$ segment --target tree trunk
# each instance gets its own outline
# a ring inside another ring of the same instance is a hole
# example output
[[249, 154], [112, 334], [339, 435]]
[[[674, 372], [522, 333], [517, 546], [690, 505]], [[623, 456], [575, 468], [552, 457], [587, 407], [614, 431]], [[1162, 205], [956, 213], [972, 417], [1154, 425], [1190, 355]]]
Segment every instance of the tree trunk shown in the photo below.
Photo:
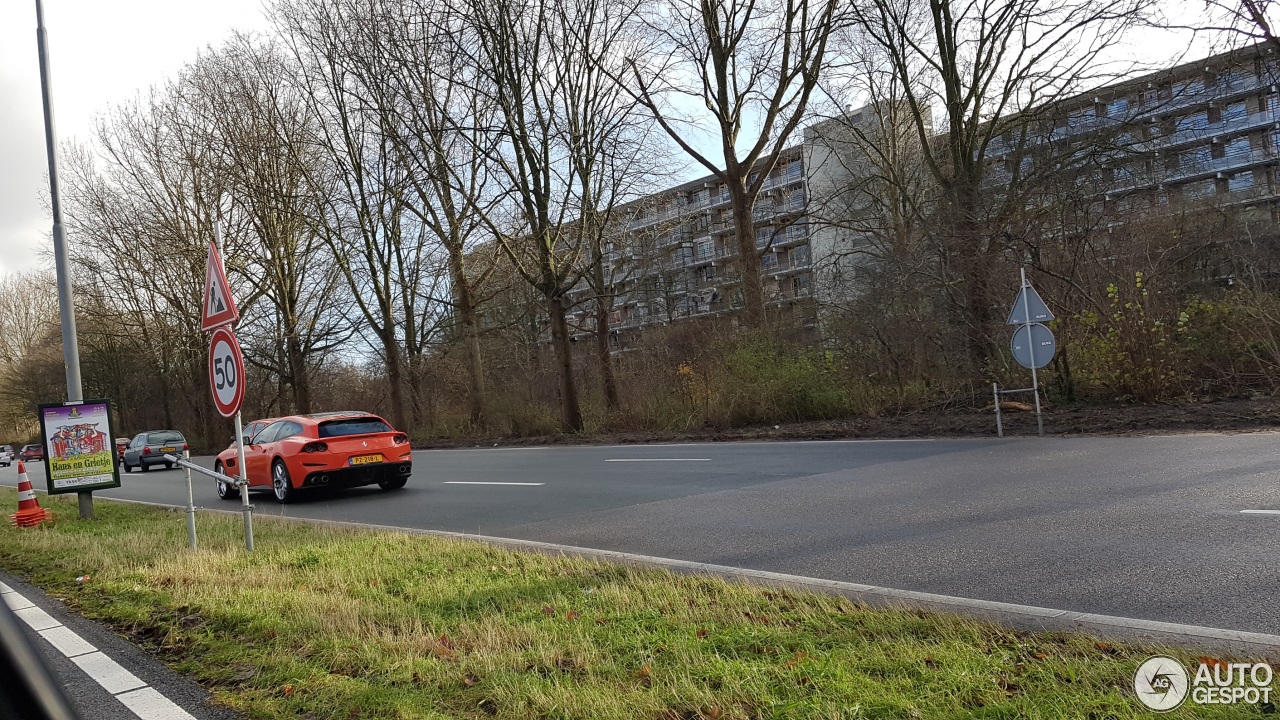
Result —
[[547, 304], [550, 317], [552, 333], [552, 342], [557, 358], [560, 374], [560, 383], [562, 407], [562, 424], [566, 432], [577, 433], [583, 431], [583, 423], [572, 366], [572, 354], [568, 326], [566, 321], [563, 297], [557, 294], [547, 298]]
[[310, 391], [306, 368], [306, 360], [304, 351], [296, 335], [291, 333], [287, 340], [287, 358], [291, 380], [293, 401], [297, 414], [308, 414], [312, 412]]
[[597, 354], [606, 405], [609, 410], [617, 410], [621, 407], [611, 349], [611, 328], [609, 322], [610, 306], [613, 297], [605, 292], [605, 281], [602, 258], [597, 256], [594, 271], [594, 282], [597, 292], [595, 307]]
[[400, 348], [396, 340], [392, 324], [388, 323], [385, 327], [382, 337], [387, 368], [387, 376], [389, 387], [393, 418], [397, 429], [403, 432], [409, 432], [403, 394], [403, 383]]
[[455, 297], [461, 319], [464, 344], [467, 356], [469, 420], [473, 428], [478, 429], [484, 428], [486, 422], [484, 413], [485, 387], [478, 320], [471, 286], [463, 268], [462, 249], [460, 243], [455, 252], [454, 247], [449, 248], [449, 269]]
[[761, 272], [760, 255], [756, 246], [755, 231], [752, 213], [754, 198], [749, 196], [745, 188], [730, 185], [731, 206], [735, 225], [735, 238], [739, 255], [739, 264], [741, 275], [741, 288], [743, 293], [745, 324], [750, 329], [757, 329], [763, 327], [766, 321], [764, 293]]

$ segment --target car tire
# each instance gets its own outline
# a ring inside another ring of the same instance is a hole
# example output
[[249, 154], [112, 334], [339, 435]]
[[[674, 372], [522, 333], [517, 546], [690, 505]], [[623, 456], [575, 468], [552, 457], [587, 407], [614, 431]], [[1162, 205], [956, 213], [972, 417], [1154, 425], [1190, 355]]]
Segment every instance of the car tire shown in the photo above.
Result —
[[[239, 488], [231, 486], [220, 479], [216, 480], [218, 497], [223, 500], [233, 500], [239, 498], [240, 492]], [[220, 461], [215, 463], [214, 470], [216, 472], [225, 474], [224, 467]]]
[[169, 462], [164, 463], [166, 471], [167, 470], [171, 470], [173, 467], [173, 463]]
[[296, 494], [291, 482], [287, 467], [282, 460], [276, 459], [272, 466], [272, 489], [275, 499], [281, 504], [286, 504], [292, 501]]
[[406, 477], [399, 477], [394, 479], [381, 481], [378, 484], [380, 488], [386, 491], [394, 490], [402, 488], [406, 485], [408, 478]]

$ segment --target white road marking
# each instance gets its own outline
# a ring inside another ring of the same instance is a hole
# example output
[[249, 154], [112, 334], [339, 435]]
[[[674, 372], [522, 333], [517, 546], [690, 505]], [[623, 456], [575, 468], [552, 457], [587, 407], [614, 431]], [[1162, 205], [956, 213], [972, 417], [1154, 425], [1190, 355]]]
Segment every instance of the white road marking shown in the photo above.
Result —
[[86, 641], [77, 634], [64, 626], [60, 626], [41, 631], [38, 633], [48, 641], [65, 656], [69, 658], [98, 651], [98, 648]]
[[143, 720], [181, 720], [186, 719], [195, 720], [192, 716], [153, 688], [145, 687], [140, 689], [120, 694], [116, 696], [121, 702]]
[[43, 610], [7, 585], [0, 583], [5, 603], [15, 610], [15, 614], [71, 661], [142, 720], [197, 720], [194, 717], [68, 628], [64, 626]]
[[710, 461], [710, 458], [623, 458], [619, 459], [606, 459], [605, 462], [695, 462]]
[[1280, 515], [1280, 510], [1242, 510], [1241, 513], [1246, 514], [1273, 514]]
[[100, 651], [90, 653], [69, 658], [80, 668], [106, 690], [113, 695], [147, 686], [146, 684], [126, 669]]
[[546, 483], [507, 482], [496, 482], [474, 481], [444, 481], [443, 484], [485, 485], [503, 485], [526, 486], [540, 486]]
[[[62, 625], [42, 609], [38, 607], [34, 606], [15, 611], [15, 614], [30, 626], [34, 630], [39, 631]], [[14, 592], [14, 595], [20, 598], [23, 597]]]
[[4, 597], [5, 602], [11, 610], [15, 611], [33, 607], [36, 605], [26, 598], [12, 591]]

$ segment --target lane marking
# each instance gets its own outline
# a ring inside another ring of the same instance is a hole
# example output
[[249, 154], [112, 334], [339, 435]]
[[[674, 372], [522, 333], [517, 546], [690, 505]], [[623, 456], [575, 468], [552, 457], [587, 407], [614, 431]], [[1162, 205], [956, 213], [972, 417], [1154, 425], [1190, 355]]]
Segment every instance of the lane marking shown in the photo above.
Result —
[[143, 720], [172, 720], [186, 718], [194, 719], [179, 706], [150, 686], [116, 695], [116, 698]]
[[59, 626], [38, 632], [48, 641], [65, 656], [69, 658], [99, 651], [96, 647], [82, 638], [77, 634], [64, 626]]
[[69, 658], [87, 674], [112, 695], [117, 695], [124, 692], [137, 689], [147, 685], [133, 674], [100, 651], [85, 654]]
[[618, 459], [606, 459], [605, 462], [697, 462], [710, 461], [710, 458], [622, 458]]
[[1240, 512], [1244, 514], [1271, 514], [1280, 515], [1280, 510], [1241, 510]]
[[546, 483], [507, 482], [468, 481], [444, 481], [443, 484], [483, 485], [502, 485], [525, 486], [540, 486]]
[[4, 600], [23, 621], [109, 693], [123, 704], [141, 720], [198, 720], [70, 629], [63, 625], [27, 598], [4, 583], [0, 583]]

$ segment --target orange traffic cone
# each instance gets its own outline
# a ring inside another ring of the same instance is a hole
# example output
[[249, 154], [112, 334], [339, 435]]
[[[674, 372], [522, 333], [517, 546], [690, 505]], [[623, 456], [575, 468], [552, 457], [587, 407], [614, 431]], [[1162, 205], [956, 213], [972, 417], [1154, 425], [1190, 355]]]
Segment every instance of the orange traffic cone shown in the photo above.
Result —
[[50, 518], [51, 514], [40, 506], [34, 491], [27, 475], [24, 462], [18, 462], [19, 484], [18, 488], [19, 506], [18, 512], [10, 516], [11, 524], [22, 527], [33, 527]]

